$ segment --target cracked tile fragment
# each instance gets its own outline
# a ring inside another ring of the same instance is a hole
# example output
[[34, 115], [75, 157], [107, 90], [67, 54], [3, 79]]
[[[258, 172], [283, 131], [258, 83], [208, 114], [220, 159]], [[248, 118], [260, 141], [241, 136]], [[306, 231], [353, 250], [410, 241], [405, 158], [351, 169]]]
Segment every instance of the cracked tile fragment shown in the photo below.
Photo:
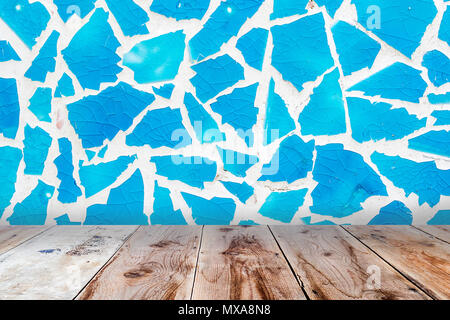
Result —
[[22, 159], [22, 150], [8, 146], [3, 146], [5, 147], [0, 147], [0, 218], [2, 217], [3, 211], [7, 207], [12, 203], [10, 201], [15, 191], [15, 185], [17, 178], [17, 171], [20, 163]]
[[19, 61], [21, 61], [20, 57], [17, 54], [15, 50], [14, 50], [9, 42], [5, 40], [0, 40], [0, 62], [4, 62], [12, 60]]
[[88, 96], [67, 106], [69, 114], [69, 120], [78, 136], [82, 141], [83, 148], [101, 147], [106, 139], [110, 141], [114, 138], [119, 131], [125, 131], [132, 125], [134, 118], [156, 99], [154, 95], [149, 93], [137, 90], [127, 83], [121, 82], [115, 86], [108, 88], [95, 95]]
[[387, 190], [380, 177], [364, 160], [360, 154], [351, 151], [345, 150], [343, 144], [330, 144], [323, 146], [317, 146], [317, 156], [313, 172], [313, 179], [319, 183], [311, 193], [313, 204], [310, 208], [311, 212], [321, 215], [331, 216], [339, 218], [348, 216], [363, 209], [361, 204], [370, 197], [375, 196], [387, 196]]
[[233, 199], [227, 198], [214, 197], [208, 200], [188, 193], [182, 192], [182, 195], [187, 204], [192, 210], [192, 217], [197, 225], [229, 225], [234, 217], [236, 205]]
[[378, 141], [383, 139], [390, 140], [400, 139], [426, 126], [427, 118], [418, 119], [415, 115], [409, 114], [405, 108], [395, 108], [390, 104], [381, 102], [373, 103], [365, 99], [349, 97], [347, 100], [348, 109], [352, 131], [352, 138], [361, 143], [369, 141]]
[[416, 0], [402, 1], [380, 0], [352, 0], [352, 4], [356, 6], [358, 17], [358, 22], [364, 27], [379, 37], [388, 44], [410, 58], [414, 52], [419, 46], [426, 29], [433, 21], [437, 13], [433, 0]]
[[196, 72], [196, 75], [189, 80], [196, 89], [196, 95], [199, 100], [204, 103], [211, 99], [224, 90], [232, 86], [240, 80], [244, 80], [244, 71], [242, 66], [226, 54], [216, 58], [210, 59], [192, 66], [191, 68]]
[[15, 139], [17, 132], [19, 123], [20, 109], [16, 80], [7, 78], [0, 78], [0, 133], [3, 133], [4, 138]]
[[218, 146], [216, 146], [222, 161], [224, 170], [229, 172], [238, 177], [245, 177], [248, 170], [259, 161], [258, 157], [242, 153], [232, 150], [227, 149], [223, 149]]
[[84, 18], [86, 16], [94, 9], [96, 0], [77, 0], [75, 3], [74, 0], [52, 0], [57, 7], [58, 13], [61, 18], [66, 23], [73, 14], [77, 14], [80, 18]]
[[307, 13], [306, 8], [310, 0], [273, 0], [273, 11], [270, 16], [270, 19], [273, 20], [278, 18], [282, 18], [294, 15]]
[[340, 21], [332, 27], [333, 36], [339, 58], [344, 76], [349, 75], [356, 71], [366, 68], [371, 68], [377, 56], [381, 49], [381, 45], [366, 34], [355, 27], [343, 21]]
[[82, 195], [81, 189], [78, 186], [73, 176], [74, 170], [72, 155], [72, 145], [69, 139], [65, 138], [59, 138], [58, 141], [60, 155], [53, 161], [57, 169], [57, 177], [60, 181], [58, 189], [58, 200], [62, 203], [72, 203], [76, 202], [78, 197]]
[[137, 125], [134, 129], [126, 138], [126, 144], [129, 146], [141, 146], [148, 145], [152, 148], [166, 147], [176, 149], [182, 148], [192, 143], [192, 139], [183, 124], [180, 109], [172, 109], [169, 107], [152, 110], [148, 111], [142, 120]]
[[426, 82], [422, 79], [420, 71], [402, 63], [397, 62], [380, 71], [351, 87], [346, 91], [361, 91], [370, 96], [381, 96], [381, 98], [390, 99], [397, 99], [415, 103], [419, 103], [419, 99], [423, 96], [427, 86]]
[[90, 165], [83, 165], [81, 160], [79, 167], [79, 173], [81, 184], [84, 187], [86, 199], [103, 190], [115, 182], [120, 175], [133, 163], [136, 158], [136, 154], [131, 156], [120, 156], [115, 160], [108, 162]]
[[156, 94], [164, 98], [169, 99], [171, 98], [175, 85], [171, 83], [168, 83], [158, 88], [156, 87], [152, 87], [155, 94]]
[[245, 203], [254, 193], [254, 188], [249, 185], [244, 181], [243, 183], [239, 183], [230, 181], [220, 181], [221, 183], [229, 192], [237, 197], [241, 203], [245, 204]]
[[137, 4], [132, 0], [105, 0], [106, 4], [113, 15], [116, 19], [121, 29], [125, 36], [143, 35], [150, 33], [145, 25], [149, 20], [147, 13]]
[[368, 225], [411, 225], [413, 220], [412, 213], [410, 209], [405, 206], [402, 202], [398, 201], [394, 201], [379, 210], [379, 214], [369, 221]]
[[86, 218], [83, 225], [148, 225], [148, 218], [144, 213], [144, 188], [143, 179], [140, 170], [137, 169], [132, 176], [119, 186], [111, 190], [106, 204], [95, 204], [87, 208]]
[[50, 15], [43, 4], [39, 2], [35, 2], [31, 3], [27, 0], [0, 0], [0, 17], [16, 34], [25, 44], [31, 50], [36, 43], [36, 40], [41, 34], [43, 30], [45, 30], [50, 19]]
[[197, 188], [203, 189], [205, 182], [212, 182], [216, 178], [217, 168], [217, 163], [209, 159], [197, 156], [190, 157], [186, 157], [178, 155], [167, 156], [153, 156], [149, 161], [155, 163], [156, 167], [156, 174], [166, 177], [169, 180], [177, 180]]
[[378, 167], [379, 172], [392, 182], [395, 186], [404, 190], [407, 198], [411, 193], [415, 193], [419, 198], [419, 206], [426, 202], [433, 208], [439, 201], [441, 195], [450, 196], [450, 170], [441, 170], [437, 168], [434, 161], [421, 162], [417, 162], [397, 156], [389, 156], [378, 152], [374, 152], [371, 157], [372, 162]]
[[81, 225], [81, 222], [72, 222], [70, 219], [69, 215], [67, 213], [55, 218], [54, 219], [57, 225]]
[[343, 2], [343, 0], [316, 0], [314, 1], [318, 6], [322, 6], [324, 5], [328, 14], [333, 18], [334, 18], [335, 14], [342, 4]]
[[189, 42], [190, 54], [193, 61], [199, 61], [219, 51], [221, 46], [225, 43], [232, 37], [237, 35], [241, 27], [247, 20], [249, 18], [253, 16], [263, 2], [263, 0], [223, 0], [203, 26], [203, 27]]
[[450, 110], [436, 110], [432, 112], [431, 116], [437, 119], [435, 123], [434, 124], [435, 126], [440, 125], [450, 125]]
[[160, 187], [157, 181], [155, 181], [154, 195], [153, 212], [150, 216], [150, 221], [152, 225], [188, 225], [180, 209], [174, 211], [173, 203], [170, 197], [170, 191], [168, 188]]
[[446, 55], [439, 51], [435, 50], [428, 52], [424, 55], [422, 65], [428, 69], [428, 77], [433, 84], [437, 87], [439, 87], [450, 82], [450, 59]]
[[268, 30], [261, 28], [254, 28], [239, 38], [235, 47], [240, 50], [243, 56], [246, 63], [250, 66], [258, 70], [262, 71], [263, 64], [266, 47], [268, 36]]
[[341, 88], [339, 82], [340, 76], [339, 71], [336, 67], [333, 71], [325, 75], [321, 83], [314, 89], [309, 102], [300, 114], [298, 120], [300, 124], [302, 135], [314, 135], [318, 136], [323, 135], [335, 135], [347, 132], [346, 131], [346, 124], [344, 102]]
[[431, 219], [426, 223], [429, 225], [450, 225], [450, 210], [440, 210], [434, 215], [432, 219]]
[[32, 128], [27, 124], [24, 129], [25, 133], [24, 146], [23, 150], [25, 166], [24, 173], [28, 175], [42, 175], [44, 168], [44, 166], [52, 140], [50, 136], [46, 131], [39, 127]]
[[267, 198], [262, 206], [258, 212], [262, 215], [269, 218], [280, 221], [284, 223], [290, 223], [292, 220], [299, 207], [303, 205], [305, 196], [308, 190], [309, 189], [305, 189], [295, 190], [284, 192], [272, 192]]
[[442, 130], [438, 131], [430, 131], [414, 138], [408, 140], [408, 147], [415, 150], [428, 153], [444, 156], [450, 158], [450, 131]]
[[313, 166], [313, 151], [315, 147], [314, 139], [306, 143], [297, 135], [293, 135], [284, 139], [280, 144], [279, 148], [272, 158], [270, 163], [263, 165], [261, 173], [262, 175], [257, 181], [266, 181], [279, 182], [286, 181], [287, 183], [291, 183], [299, 179], [305, 178], [308, 172], [312, 170]]
[[445, 42], [450, 46], [450, 6], [447, 6], [447, 8], [443, 16], [438, 35], [438, 38]]
[[337, 225], [331, 221], [327, 220], [319, 221], [321, 222], [312, 223], [311, 220], [312, 220], [311, 216], [307, 217], [300, 218], [300, 220], [306, 225]]
[[53, 31], [40, 50], [38, 55], [33, 61], [31, 66], [25, 73], [25, 77], [26, 77], [34, 81], [45, 82], [48, 73], [55, 71], [56, 64], [57, 48], [57, 43], [60, 35], [58, 31]]
[[39, 180], [37, 186], [33, 190], [23, 201], [18, 203], [14, 206], [14, 210], [12, 215], [6, 219], [12, 225], [44, 225], [46, 221], [47, 215], [47, 209], [49, 200], [52, 198], [55, 188]]
[[238, 225], [246, 226], [255, 225], [260, 225], [252, 220], [241, 220]]
[[55, 92], [54, 96], [57, 97], [62, 97], [62, 96], [66, 97], [70, 97], [75, 95], [75, 91], [72, 80], [69, 75], [66, 74], [68, 73], [64, 73], [58, 82], [58, 84], [55, 90]]
[[276, 140], [283, 137], [295, 129], [295, 123], [290, 115], [287, 107], [285, 102], [275, 91], [275, 83], [273, 79], [270, 79], [269, 90], [267, 99], [266, 112], [264, 124], [264, 137], [263, 141], [264, 145], [270, 144]]
[[250, 148], [253, 144], [253, 133], [252, 128], [256, 123], [259, 110], [255, 105], [255, 99], [258, 86], [258, 82], [249, 86], [234, 89], [230, 94], [219, 96], [211, 105], [211, 109], [222, 116], [222, 123], [228, 123], [234, 128], [239, 136], [246, 142]]
[[156, 13], [158, 13], [167, 17], [174, 18], [177, 20], [192, 19], [202, 19], [208, 8], [211, 0], [153, 0], [153, 1], [150, 7], [150, 10]]
[[283, 79], [290, 82], [296, 87], [298, 91], [302, 91], [305, 82], [314, 81], [327, 70], [331, 68], [334, 64], [330, 51], [325, 30], [325, 22], [322, 14], [318, 13], [297, 20], [291, 23], [282, 25], [276, 25], [271, 28], [271, 32], [273, 36], [273, 42], [274, 46], [272, 56], [272, 64], [282, 75]]
[[178, 73], [179, 67], [184, 57], [185, 45], [185, 35], [182, 30], [169, 33], [147, 40], [141, 42], [135, 45], [129, 52], [124, 55], [123, 61], [123, 65], [131, 69], [134, 73], [134, 77], [135, 81], [142, 84], [162, 81], [166, 81], [174, 79]]
[[431, 104], [450, 104], [450, 92], [449, 92], [445, 94], [430, 94], [428, 95], [428, 99]]
[[38, 87], [30, 99], [28, 109], [35, 115], [38, 120], [46, 122], [51, 122], [51, 118], [50, 115], [51, 111], [52, 95], [52, 89], [48, 88]]
[[109, 82], [116, 82], [117, 76], [123, 69], [116, 64], [122, 59], [116, 53], [117, 48], [121, 45], [116, 38], [112, 29], [108, 23], [109, 13], [105, 12], [102, 8], [98, 8], [93, 14], [85, 25], [77, 32], [68, 45], [61, 53], [69, 68], [77, 78], [81, 86], [85, 89], [89, 89], [100, 90], [100, 83]]

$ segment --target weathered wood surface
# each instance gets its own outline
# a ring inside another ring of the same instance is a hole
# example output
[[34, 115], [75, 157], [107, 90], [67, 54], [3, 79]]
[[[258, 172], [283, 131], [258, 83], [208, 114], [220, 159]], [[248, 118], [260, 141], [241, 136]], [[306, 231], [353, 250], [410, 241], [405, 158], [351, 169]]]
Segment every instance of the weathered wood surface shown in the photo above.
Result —
[[345, 226], [345, 228], [380, 256], [392, 265], [430, 295], [438, 299], [450, 299], [450, 248], [449, 244], [412, 227], [404, 226]]
[[270, 226], [284, 253], [291, 264], [309, 297], [313, 299], [373, 299], [377, 300], [384, 299], [430, 299], [418, 288], [340, 227], [334, 226]]
[[153, 226], [151, 227], [140, 227], [136, 232], [124, 245], [114, 257], [93, 279], [77, 299], [162, 299], [166, 300], [181, 299], [189, 299], [191, 294], [202, 229], [202, 226]]
[[58, 226], [44, 232], [0, 256], [0, 299], [73, 299], [78, 293], [92, 278], [99, 269], [113, 256], [130, 234], [135, 231], [137, 227], [82, 227]]
[[201, 248], [193, 291], [192, 299], [237, 299], [306, 299], [302, 290], [269, 230], [266, 226], [237, 226], [232, 227], [226, 226], [204, 226]]
[[39, 227], [34, 226], [0, 226], [0, 255], [23, 243], [41, 233], [50, 228], [51, 227], [45, 226], [44, 227], [38, 226]]
[[448, 243], [450, 243], [450, 226], [436, 226], [428, 225], [426, 226], [417, 226], [416, 228], [425, 232], [431, 235]]

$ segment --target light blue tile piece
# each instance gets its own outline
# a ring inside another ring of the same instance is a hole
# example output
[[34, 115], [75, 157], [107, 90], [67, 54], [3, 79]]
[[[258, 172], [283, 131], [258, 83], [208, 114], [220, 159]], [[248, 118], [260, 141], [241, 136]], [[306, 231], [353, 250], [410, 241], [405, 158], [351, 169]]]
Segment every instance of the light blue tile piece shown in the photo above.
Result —
[[24, 149], [23, 149], [25, 165], [24, 173], [30, 175], [42, 175], [44, 168], [44, 164], [47, 158], [48, 153], [52, 140], [49, 134], [44, 130], [37, 126], [34, 128], [32, 128], [27, 124], [24, 129], [25, 133], [24, 145]]
[[245, 203], [252, 196], [254, 192], [254, 188], [249, 185], [245, 182], [241, 183], [239, 183], [228, 181], [220, 181], [229, 192], [234, 195], [238, 198], [240, 202]]
[[325, 75], [322, 81], [317, 88], [314, 89], [309, 102], [300, 114], [299, 121], [302, 135], [314, 135], [318, 136], [323, 135], [335, 135], [347, 132], [346, 131], [346, 124], [344, 103], [341, 88], [339, 82], [340, 76], [338, 68], [331, 72]]
[[443, 156], [450, 158], [450, 131], [442, 130], [438, 131], [430, 131], [419, 136], [411, 139], [408, 142], [408, 148], [423, 152], [430, 153]]
[[192, 143], [191, 137], [189, 135], [183, 124], [180, 109], [172, 109], [167, 107], [160, 109], [150, 110], [138, 124], [133, 131], [133, 132], [126, 136], [126, 144], [130, 146], [141, 146], [148, 145], [152, 148], [166, 147], [176, 149], [184, 147]]
[[16, 79], [0, 78], [0, 133], [3, 133], [4, 138], [14, 139], [18, 130], [20, 111], [19, 99], [18, 97]]
[[98, 152], [97, 156], [100, 158], [104, 158], [105, 154], [108, 149], [108, 145], [106, 145]]
[[386, 188], [377, 173], [366, 163], [361, 155], [351, 151], [345, 150], [343, 144], [330, 144], [323, 146], [317, 146], [317, 156], [313, 172], [313, 178], [318, 184], [311, 193], [313, 204], [310, 208], [312, 213], [340, 218], [348, 216], [363, 209], [361, 205], [368, 198], [374, 196], [388, 196]]
[[343, 0], [315, 0], [315, 3], [320, 6], [326, 5], [325, 6], [326, 10], [328, 13], [332, 18], [334, 17], [336, 12], [340, 7], [342, 4]]
[[96, 153], [93, 151], [89, 150], [85, 150], [85, 152], [89, 161], [93, 159], [95, 157]]
[[299, 208], [304, 202], [304, 198], [308, 190], [306, 189], [299, 189], [301, 190], [296, 190], [284, 192], [272, 192], [267, 198], [262, 206], [258, 212], [262, 215], [269, 218], [280, 221], [284, 223], [290, 223]]
[[233, 220], [236, 206], [234, 200], [229, 198], [225, 198], [215, 197], [209, 200], [187, 193], [181, 192], [182, 195], [187, 204], [192, 210], [192, 217], [197, 225], [229, 225], [232, 220]]
[[229, 172], [238, 177], [245, 177], [247, 170], [251, 168], [255, 164], [259, 161], [257, 157], [253, 155], [249, 155], [232, 150], [227, 149], [223, 149], [217, 146], [218, 151], [224, 166], [224, 170]]
[[20, 163], [22, 159], [22, 151], [19, 149], [7, 146], [3, 146], [5, 147], [0, 147], [0, 218], [2, 217], [3, 211], [7, 207], [12, 203], [10, 201], [15, 191], [15, 185], [17, 178], [17, 171]]
[[30, 49], [36, 44], [36, 40], [46, 28], [49, 20], [50, 20], [50, 15], [43, 4], [38, 1], [31, 3], [27, 0], [0, 0], [0, 17], [17, 35], [25, 44]]
[[450, 125], [450, 110], [437, 110], [432, 112], [431, 116], [437, 119], [435, 123], [434, 122], [435, 127], [437, 125]]
[[374, 217], [368, 224], [371, 225], [412, 225], [413, 218], [411, 214], [411, 210], [405, 206], [402, 202], [398, 201], [394, 201], [386, 206], [380, 209], [379, 214]]
[[377, 141], [384, 139], [388, 140], [393, 140], [400, 139], [426, 126], [427, 118], [418, 119], [416, 115], [409, 114], [405, 108], [397, 108], [393, 109], [392, 105], [383, 102], [373, 103], [365, 99], [349, 97], [347, 100], [348, 109], [351, 125], [353, 139], [361, 143], [372, 140]]
[[174, 155], [172, 156], [157, 156], [151, 157], [150, 161], [156, 164], [156, 174], [167, 177], [170, 180], [177, 180], [197, 188], [203, 189], [205, 182], [211, 182], [215, 179], [217, 171], [217, 163], [207, 158], [203, 158], [198, 156], [190, 157], [186, 157], [179, 155]]
[[236, 48], [240, 50], [243, 55], [245, 60], [248, 65], [258, 70], [262, 71], [262, 69], [266, 47], [268, 36], [268, 30], [261, 28], [254, 28], [244, 35], [237, 40]]
[[12, 225], [44, 225], [47, 217], [48, 202], [52, 198], [55, 188], [39, 180], [37, 186], [33, 190], [23, 201], [18, 203], [14, 206], [14, 210], [12, 215], [6, 219]]
[[433, 208], [439, 201], [441, 195], [450, 196], [450, 170], [442, 170], [438, 169], [434, 161], [421, 162], [417, 162], [397, 156], [389, 156], [378, 152], [374, 152], [371, 157], [372, 162], [377, 166], [380, 173], [390, 180], [397, 187], [403, 189], [407, 197], [414, 192], [419, 198], [419, 206], [426, 202]]
[[154, 93], [164, 98], [169, 99], [171, 98], [172, 93], [175, 86], [174, 84], [168, 83], [158, 88], [154, 87], [153, 88]]
[[154, 0], [151, 5], [150, 8], [151, 11], [161, 14], [167, 17], [171, 17], [177, 20], [192, 19], [201, 19], [206, 12], [210, 4], [210, 0]]
[[149, 21], [147, 13], [137, 4], [132, 0], [105, 0], [109, 9], [116, 19], [119, 24], [121, 29], [125, 36], [131, 36], [148, 34], [149, 32], [145, 24]]
[[306, 7], [307, 7], [309, 0], [273, 0], [273, 11], [270, 16], [271, 20], [290, 16], [298, 14], [303, 14], [307, 13]]
[[53, 219], [55, 220], [57, 225], [81, 225], [81, 222], [72, 222], [70, 219], [70, 218], [67, 213]]
[[132, 156], [121, 156], [114, 160], [109, 162], [90, 165], [84, 165], [80, 163], [79, 174], [82, 186], [84, 187], [86, 199], [96, 194], [104, 189], [114, 183], [117, 179], [128, 167], [136, 159], [136, 155]]
[[450, 6], [447, 6], [447, 8], [443, 16], [438, 35], [438, 38], [444, 41], [449, 45], [450, 45]]
[[431, 104], [449, 104], [450, 106], [450, 92], [443, 94], [430, 94], [428, 95], [428, 99]]
[[129, 68], [134, 72], [134, 77], [135, 81], [142, 84], [155, 82], [173, 80], [178, 73], [179, 67], [184, 57], [185, 43], [185, 34], [180, 30], [175, 32], [169, 33], [147, 40], [141, 42], [135, 45], [129, 52], [124, 55], [123, 64]]
[[272, 64], [281, 74], [284, 80], [291, 82], [297, 89], [298, 91], [302, 91], [305, 82], [314, 81], [327, 70], [331, 68], [334, 64], [330, 51], [325, 30], [325, 23], [322, 13], [317, 14], [305, 17], [288, 24], [272, 26], [271, 30], [274, 46], [272, 56]]
[[240, 80], [244, 80], [244, 72], [243, 67], [228, 55], [224, 55], [216, 58], [207, 60], [191, 67], [196, 72], [196, 76], [190, 79], [191, 82], [196, 90], [196, 95], [199, 100], [204, 103], [215, 96], [219, 93], [227, 88], [232, 86]]
[[17, 54], [8, 41], [4, 40], [0, 40], [0, 62], [4, 62], [12, 60], [19, 61], [21, 60]]
[[62, 20], [65, 22], [74, 14], [76, 14], [82, 18], [83, 18], [94, 9], [96, 0], [77, 0], [76, 2], [73, 0], [52, 0], [57, 7], [58, 12]]
[[382, 46], [376, 41], [371, 38], [365, 33], [359, 30], [355, 27], [343, 21], [340, 21], [332, 27], [332, 33], [343, 72], [345, 76], [365, 68], [371, 68]]
[[370, 96], [380, 96], [386, 99], [397, 99], [415, 103], [418, 103], [420, 98], [423, 96], [427, 86], [426, 82], [421, 77], [421, 71], [413, 68], [405, 64], [397, 62], [386, 68], [378, 72], [348, 89], [348, 91], [361, 91]]
[[182, 210], [174, 210], [172, 201], [170, 197], [170, 191], [168, 188], [160, 187], [156, 180], [155, 182], [154, 195], [153, 212], [150, 216], [150, 221], [152, 225], [186, 225], [187, 223], [181, 211]]
[[193, 61], [199, 61], [219, 51], [221, 46], [228, 41], [231, 37], [236, 36], [240, 29], [247, 19], [253, 16], [259, 8], [263, 1], [264, 0], [225, 0], [220, 2], [219, 6], [212, 14], [203, 27], [189, 42], [190, 53]]
[[109, 82], [116, 82], [117, 76], [123, 69], [116, 64], [122, 59], [116, 53], [117, 48], [121, 45], [116, 38], [112, 29], [108, 23], [109, 13], [105, 12], [102, 8], [98, 8], [90, 18], [89, 22], [84, 25], [74, 36], [67, 47], [61, 51], [62, 55], [68, 66], [77, 78], [81, 86], [85, 89], [89, 89], [100, 90], [100, 83]]
[[149, 93], [137, 90], [127, 83], [121, 82], [114, 87], [110, 87], [95, 95], [91, 95], [84, 98], [67, 106], [69, 114], [69, 120], [81, 140], [84, 148], [101, 147], [107, 138], [110, 142], [120, 130], [125, 131], [132, 125], [134, 118], [155, 100], [154, 95]]
[[52, 89], [48, 88], [38, 87], [30, 100], [30, 104], [28, 108], [36, 117], [38, 120], [46, 122], [51, 122], [50, 113], [51, 113], [52, 93]]
[[427, 224], [430, 225], [450, 225], [450, 210], [440, 210], [435, 214], [433, 218], [429, 220]]
[[188, 112], [188, 115], [198, 140], [201, 143], [208, 143], [224, 141], [226, 136], [220, 131], [216, 122], [211, 116], [204, 108], [195, 98], [191, 93], [186, 93], [184, 97], [184, 104]]
[[53, 161], [57, 169], [57, 177], [60, 181], [58, 189], [58, 200], [62, 203], [72, 203], [76, 202], [78, 197], [82, 194], [81, 190], [78, 186], [73, 176], [74, 170], [73, 160], [72, 155], [72, 145], [69, 139], [65, 138], [59, 138], [58, 141], [60, 155]]
[[148, 217], [143, 213], [144, 205], [144, 188], [143, 179], [140, 171], [138, 168], [129, 179], [116, 188], [111, 189], [108, 199], [106, 204], [96, 204], [87, 208], [86, 218], [83, 225], [148, 225]]
[[269, 85], [269, 91], [267, 100], [265, 120], [264, 123], [264, 145], [269, 144], [278, 139], [283, 137], [295, 129], [295, 122], [291, 117], [284, 101], [275, 91], [275, 83], [272, 78]]
[[388, 44], [410, 58], [419, 45], [427, 27], [431, 24], [437, 14], [437, 10], [432, 0], [414, 0], [404, 1], [378, 0], [352, 0], [352, 4], [356, 6], [358, 17], [358, 21], [361, 25], [375, 34]]
[[303, 217], [305, 218], [301, 218], [302, 222], [306, 225], [334, 225], [336, 224], [328, 220], [324, 220], [316, 223], [311, 223], [311, 217]]
[[238, 225], [248, 226], [255, 225], [260, 225], [252, 220], [241, 220]]
[[446, 55], [439, 51], [435, 50], [428, 52], [424, 55], [422, 65], [428, 69], [428, 77], [433, 84], [437, 87], [439, 87], [450, 82], [450, 59]]
[[257, 181], [268, 181], [277, 182], [286, 181], [287, 183], [291, 183], [299, 179], [305, 178], [308, 172], [312, 170], [313, 164], [313, 151], [315, 146], [314, 139], [306, 143], [298, 135], [293, 135], [286, 138], [280, 143], [280, 147], [274, 155], [269, 163], [264, 165], [261, 172], [262, 176]]
[[69, 97], [73, 96], [75, 93], [75, 91], [72, 80], [69, 75], [68, 76], [65, 72], [58, 82], [58, 84], [55, 90], [55, 97], [63, 97], [61, 96]]
[[48, 73], [55, 71], [56, 64], [57, 48], [57, 43], [60, 35], [58, 31], [53, 31], [40, 50], [38, 56], [34, 59], [30, 68], [26, 72], [24, 76], [34, 81], [45, 82]]

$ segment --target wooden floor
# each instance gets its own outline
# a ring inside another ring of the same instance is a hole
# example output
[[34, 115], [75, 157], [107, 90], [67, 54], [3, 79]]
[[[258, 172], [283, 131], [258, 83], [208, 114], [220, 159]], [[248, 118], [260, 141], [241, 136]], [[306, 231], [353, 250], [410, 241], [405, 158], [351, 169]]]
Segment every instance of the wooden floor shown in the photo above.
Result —
[[438, 226], [411, 227], [387, 226], [380, 227], [358, 226], [260, 226], [236, 227], [204, 226], [112, 227], [0, 227], [0, 299], [260, 299], [450, 299], [450, 227]]

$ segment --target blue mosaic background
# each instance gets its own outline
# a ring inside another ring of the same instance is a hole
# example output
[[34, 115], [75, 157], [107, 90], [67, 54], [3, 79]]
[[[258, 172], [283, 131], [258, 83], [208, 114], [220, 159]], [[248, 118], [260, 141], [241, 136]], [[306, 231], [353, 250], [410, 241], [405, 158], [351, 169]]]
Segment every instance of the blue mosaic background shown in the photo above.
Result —
[[450, 1], [438, 0], [266, 0], [56, 0], [50, 1], [0, 0], [0, 224], [17, 225], [68, 224], [102, 225], [189, 224], [450, 224]]

